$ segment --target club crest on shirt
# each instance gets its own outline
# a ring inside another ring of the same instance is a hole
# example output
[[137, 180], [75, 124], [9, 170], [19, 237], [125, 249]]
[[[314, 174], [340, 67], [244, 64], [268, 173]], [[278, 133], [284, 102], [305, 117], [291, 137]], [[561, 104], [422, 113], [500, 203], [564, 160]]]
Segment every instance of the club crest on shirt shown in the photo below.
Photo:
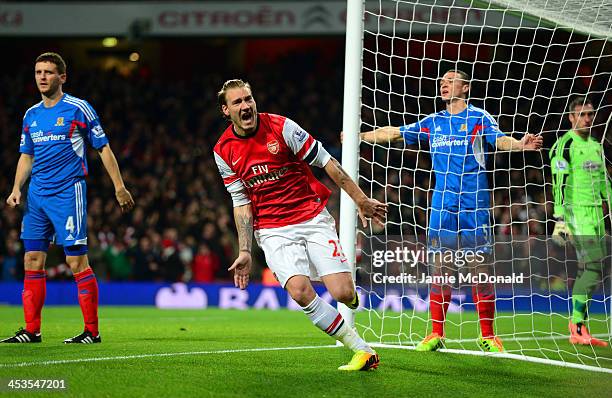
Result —
[[461, 132], [463, 132], [467, 131], [467, 124], [461, 124], [460, 129]]
[[273, 154], [277, 154], [279, 151], [279, 144], [277, 140], [273, 140], [267, 143], [267, 147], [270, 153]]
[[55, 124], [56, 127], [64, 126], [64, 117], [58, 117]]

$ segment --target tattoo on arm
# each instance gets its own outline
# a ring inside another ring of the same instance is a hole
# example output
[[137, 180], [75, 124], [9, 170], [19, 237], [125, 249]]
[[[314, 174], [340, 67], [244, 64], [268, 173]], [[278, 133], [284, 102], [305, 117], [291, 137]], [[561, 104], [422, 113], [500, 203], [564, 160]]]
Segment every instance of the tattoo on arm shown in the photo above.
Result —
[[340, 163], [334, 158], [332, 158], [332, 161], [339, 171], [339, 179], [337, 182], [340, 187], [343, 187], [346, 183], [347, 180], [351, 181], [350, 177], [342, 167]]
[[235, 219], [237, 230], [239, 242], [239, 250], [251, 252], [252, 245], [253, 229], [253, 219], [251, 209], [249, 205], [247, 209], [242, 209], [236, 212]]

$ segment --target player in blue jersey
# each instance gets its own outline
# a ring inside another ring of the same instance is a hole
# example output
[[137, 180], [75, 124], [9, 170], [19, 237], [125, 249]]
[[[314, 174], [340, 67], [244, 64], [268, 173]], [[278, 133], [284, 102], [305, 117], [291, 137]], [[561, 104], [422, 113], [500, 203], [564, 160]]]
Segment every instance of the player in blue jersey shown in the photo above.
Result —
[[[117, 162], [98, 117], [91, 105], [85, 101], [63, 93], [62, 86], [66, 81], [66, 65], [61, 56], [55, 53], [45, 53], [37, 57], [35, 64], [35, 80], [43, 100], [27, 110], [23, 120], [20, 147], [21, 155], [18, 162], [13, 189], [6, 201], [10, 208], [25, 204], [21, 238], [25, 247], [24, 266], [25, 270], [24, 289], [22, 295], [26, 327], [1, 342], [8, 343], [28, 343], [41, 342], [40, 325], [46, 290], [46, 274], [44, 269], [47, 251], [51, 241], [63, 246], [67, 263], [73, 272], [77, 285], [79, 302], [85, 323], [84, 332], [74, 337], [66, 339], [63, 343], [83, 343], [88, 344], [101, 342], [98, 326], [98, 288], [95, 276], [89, 265], [87, 254], [87, 207], [85, 178], [87, 174], [86, 146], [91, 146], [97, 150], [114, 185], [116, 198], [124, 212], [130, 209], [135, 205], [131, 195], [125, 187]], [[31, 175], [27, 201], [22, 200], [21, 189]]]
[[[519, 141], [501, 132], [494, 118], [484, 110], [467, 103], [471, 79], [467, 73], [457, 70], [448, 70], [440, 80], [440, 95], [446, 106], [445, 110], [428, 116], [414, 123], [399, 127], [387, 126], [369, 132], [361, 133], [361, 140], [372, 143], [384, 143], [403, 140], [408, 144], [428, 143], [436, 181], [432, 199], [428, 229], [428, 251], [434, 254], [434, 276], [443, 275], [442, 269], [453, 266], [441, 260], [449, 257], [436, 254], [472, 251], [473, 255], [470, 266], [478, 272], [488, 273], [486, 255], [491, 252], [490, 232], [490, 193], [486, 172], [486, 164], [489, 148], [505, 151], [539, 150], [542, 145], [542, 137], [527, 133]], [[503, 351], [501, 340], [495, 336], [493, 329], [495, 310], [495, 295], [493, 286], [488, 283], [473, 285], [473, 294], [481, 326], [480, 347], [486, 351]], [[451, 286], [443, 283], [432, 283], [430, 294], [430, 310], [434, 331], [416, 346], [418, 351], [433, 351], [443, 346], [445, 317], [451, 297]]]

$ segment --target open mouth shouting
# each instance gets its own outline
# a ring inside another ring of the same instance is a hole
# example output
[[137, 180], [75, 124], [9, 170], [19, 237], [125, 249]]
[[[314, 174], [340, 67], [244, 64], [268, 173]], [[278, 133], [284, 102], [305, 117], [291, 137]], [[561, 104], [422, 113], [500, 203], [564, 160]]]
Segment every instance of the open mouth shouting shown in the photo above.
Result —
[[253, 113], [251, 110], [247, 110], [242, 112], [241, 111], [240, 119], [241, 117], [241, 121], [248, 124], [249, 122], [253, 121], [254, 117]]
[[244, 129], [250, 129], [255, 127], [256, 121], [256, 117], [255, 113], [252, 109], [248, 109], [248, 110], [241, 111], [239, 117], [240, 117], [240, 121]]

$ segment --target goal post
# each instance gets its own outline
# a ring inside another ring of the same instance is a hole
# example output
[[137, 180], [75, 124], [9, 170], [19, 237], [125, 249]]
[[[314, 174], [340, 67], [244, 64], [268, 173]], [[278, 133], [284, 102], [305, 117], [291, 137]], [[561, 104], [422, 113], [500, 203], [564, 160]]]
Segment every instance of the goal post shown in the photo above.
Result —
[[[603, 169], [612, 167], [612, 126], [608, 126], [612, 111], [612, 6], [609, 1], [519, 0], [351, 0], [347, 1], [347, 26], [344, 93], [342, 165], [368, 195], [389, 204], [389, 215], [384, 228], [358, 226], [355, 205], [345, 193], [341, 193], [340, 240], [348, 260], [356, 265], [356, 283], [362, 296], [362, 310], [356, 314], [355, 325], [366, 340], [379, 345], [412, 349], [431, 331], [429, 284], [399, 278], [382, 280], [380, 276], [413, 275], [418, 281], [423, 275], [431, 276], [427, 237], [432, 192], [436, 190], [431, 154], [436, 145], [455, 145], [444, 141], [420, 144], [359, 142], [359, 132], [387, 126], [407, 126], [446, 108], [438, 95], [438, 79], [449, 69], [465, 70], [472, 77], [468, 103], [486, 110], [504, 132], [520, 140], [524, 133], [540, 134], [545, 141], [541, 152], [506, 152], [478, 147], [488, 160], [486, 164], [493, 240], [490, 275], [499, 278], [522, 274], [524, 279], [495, 283], [495, 332], [504, 342], [505, 353], [498, 356], [607, 372], [612, 372], [612, 354], [609, 348], [570, 345], [568, 324], [572, 319], [572, 289], [583, 268], [572, 245], [560, 247], [552, 243], [554, 197], [549, 150], [570, 128], [568, 105], [576, 96], [588, 96], [596, 110], [591, 134], [602, 146]], [[449, 352], [476, 354], [482, 353], [476, 342], [481, 328], [472, 285], [454, 284], [446, 321], [446, 347]], [[606, 227], [605, 237], [593, 236], [593, 242], [608, 249], [596, 271], [600, 279], [589, 303], [588, 324], [594, 337], [610, 343], [612, 334], [610, 203], [601, 221]], [[377, 253], [407, 249], [426, 253], [412, 264], [378, 258]], [[347, 320], [352, 320], [353, 313], [342, 305], [338, 306]], [[458, 275], [466, 270], [454, 269]]]
[[[358, 181], [359, 142], [361, 99], [361, 77], [363, 42], [363, 30], [364, 4], [363, 0], [347, 0], [347, 16], [344, 87], [343, 116], [343, 127], [344, 137], [342, 149], [342, 166], [353, 180]], [[339, 237], [345, 256], [354, 267], [356, 255], [356, 233], [357, 223], [356, 206], [346, 192], [341, 191], [340, 210]], [[339, 302], [338, 309], [349, 326], [354, 324], [354, 312], [343, 304]]]

